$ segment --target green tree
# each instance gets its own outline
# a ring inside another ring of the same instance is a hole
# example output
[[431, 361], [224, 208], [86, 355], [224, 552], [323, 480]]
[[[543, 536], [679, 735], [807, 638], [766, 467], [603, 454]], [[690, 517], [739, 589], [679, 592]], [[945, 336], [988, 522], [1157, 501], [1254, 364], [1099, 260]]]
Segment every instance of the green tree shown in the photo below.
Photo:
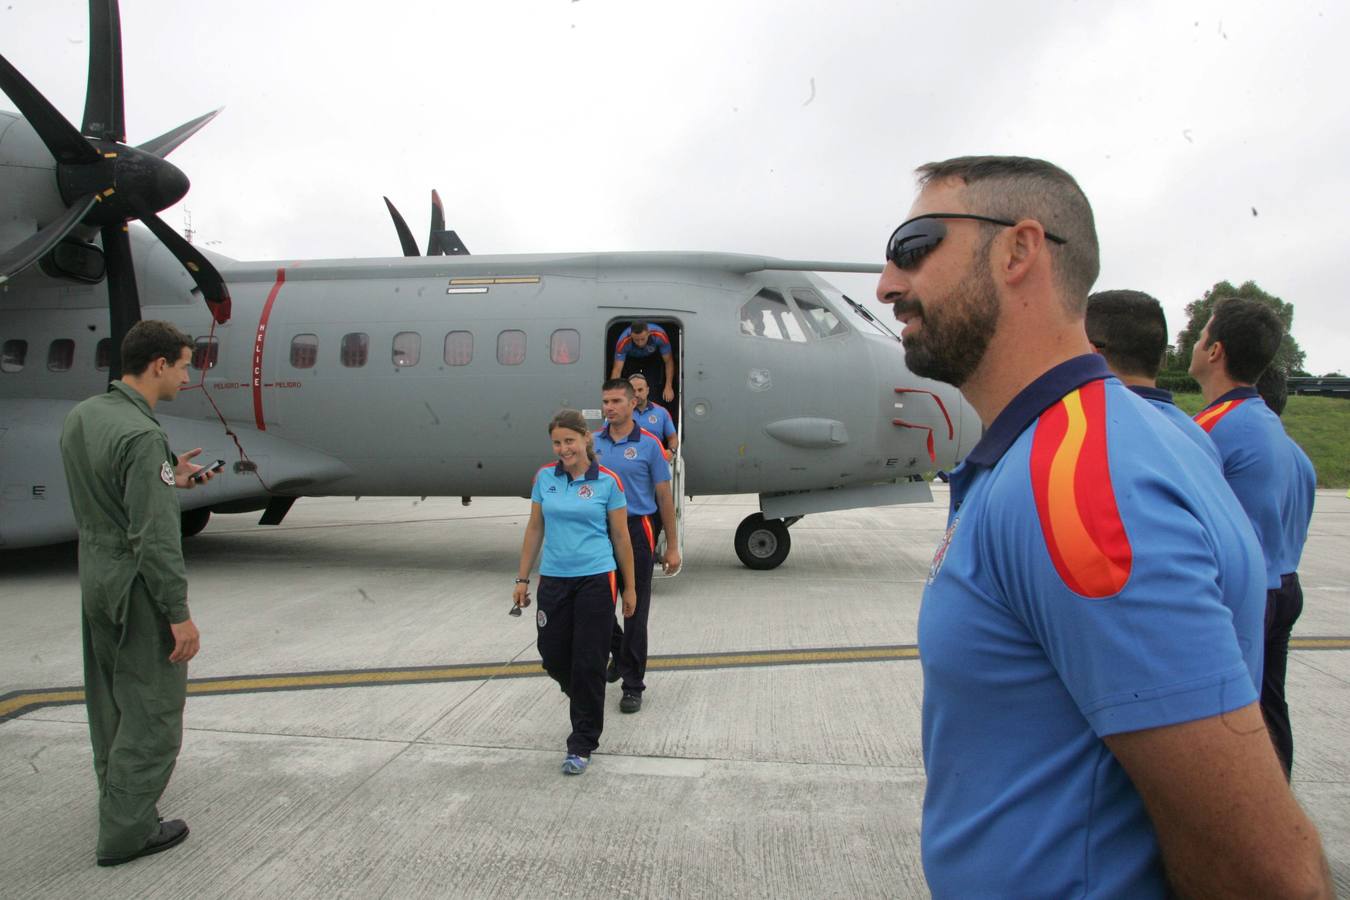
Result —
[[1284, 326], [1285, 334], [1272, 364], [1287, 373], [1302, 370], [1305, 355], [1292, 335], [1293, 305], [1263, 290], [1253, 281], [1244, 282], [1239, 288], [1226, 281], [1221, 281], [1205, 292], [1202, 298], [1190, 302], [1185, 309], [1188, 319], [1187, 326], [1178, 334], [1175, 357], [1169, 354], [1168, 363], [1175, 359], [1181, 370], [1188, 368], [1193, 348], [1211, 315], [1215, 304], [1221, 298], [1238, 297], [1260, 301], [1272, 307]]

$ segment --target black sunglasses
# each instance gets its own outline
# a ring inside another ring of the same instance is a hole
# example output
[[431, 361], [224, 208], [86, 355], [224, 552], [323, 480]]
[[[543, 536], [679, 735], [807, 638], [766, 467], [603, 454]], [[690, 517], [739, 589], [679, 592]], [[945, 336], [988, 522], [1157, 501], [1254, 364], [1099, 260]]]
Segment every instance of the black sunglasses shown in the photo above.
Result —
[[[972, 214], [946, 213], [932, 213], [917, 216], [901, 224], [891, 235], [886, 248], [886, 258], [902, 270], [911, 270], [917, 267], [923, 258], [940, 244], [946, 234], [946, 227], [942, 219], [966, 219], [1008, 227], [1016, 226], [1016, 222]], [[1064, 239], [1046, 231], [1045, 236], [1048, 240], [1061, 245], [1068, 242]]]

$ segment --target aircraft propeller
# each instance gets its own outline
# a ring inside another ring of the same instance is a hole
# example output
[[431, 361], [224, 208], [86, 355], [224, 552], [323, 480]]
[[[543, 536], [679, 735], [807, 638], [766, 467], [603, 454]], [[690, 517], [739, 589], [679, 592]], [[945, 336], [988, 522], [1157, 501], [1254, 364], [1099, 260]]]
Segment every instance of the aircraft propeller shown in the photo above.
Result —
[[[449, 255], [469, 255], [469, 252], [454, 230], [445, 230], [443, 204], [437, 191], [433, 189], [430, 233], [427, 242], [426, 256]], [[385, 195], [384, 200], [397, 231], [404, 256], [415, 257], [420, 255], [417, 245], [406, 222], [389, 198]]]
[[127, 330], [141, 318], [127, 222], [139, 219], [168, 248], [193, 278], [217, 324], [228, 321], [232, 309], [229, 291], [217, 269], [187, 240], [155, 214], [181, 200], [190, 186], [185, 174], [163, 158], [213, 119], [220, 110], [207, 113], [137, 147], [126, 146], [122, 77], [120, 18], [117, 0], [90, 0], [90, 51], [86, 104], [82, 128], [77, 130], [4, 57], [0, 55], [0, 85], [38, 135], [56, 161], [57, 186], [68, 210], [14, 247], [0, 251], [0, 284], [54, 249], [79, 223], [100, 228], [106, 262], [112, 343], [110, 378], [120, 377], [120, 344]]

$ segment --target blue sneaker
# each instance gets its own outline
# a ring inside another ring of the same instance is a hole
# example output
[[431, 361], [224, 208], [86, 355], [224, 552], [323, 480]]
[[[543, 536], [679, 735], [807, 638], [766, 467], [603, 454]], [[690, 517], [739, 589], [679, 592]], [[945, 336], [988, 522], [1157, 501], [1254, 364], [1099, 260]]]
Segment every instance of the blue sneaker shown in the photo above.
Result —
[[561, 769], [563, 774], [568, 775], [579, 775], [584, 773], [589, 763], [589, 756], [568, 755], [563, 762]]

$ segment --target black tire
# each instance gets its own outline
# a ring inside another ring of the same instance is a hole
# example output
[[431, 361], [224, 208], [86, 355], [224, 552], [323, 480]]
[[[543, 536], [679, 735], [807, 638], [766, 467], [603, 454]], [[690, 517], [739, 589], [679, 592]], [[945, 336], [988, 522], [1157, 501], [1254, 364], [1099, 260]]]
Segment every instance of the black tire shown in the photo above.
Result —
[[195, 536], [201, 532], [209, 522], [211, 511], [207, 508], [197, 508], [181, 512], [180, 521], [182, 537], [187, 538]]
[[766, 519], [758, 512], [743, 520], [736, 532], [734, 543], [736, 554], [744, 565], [755, 570], [768, 570], [776, 568], [787, 558], [792, 546], [787, 526], [779, 519]]

